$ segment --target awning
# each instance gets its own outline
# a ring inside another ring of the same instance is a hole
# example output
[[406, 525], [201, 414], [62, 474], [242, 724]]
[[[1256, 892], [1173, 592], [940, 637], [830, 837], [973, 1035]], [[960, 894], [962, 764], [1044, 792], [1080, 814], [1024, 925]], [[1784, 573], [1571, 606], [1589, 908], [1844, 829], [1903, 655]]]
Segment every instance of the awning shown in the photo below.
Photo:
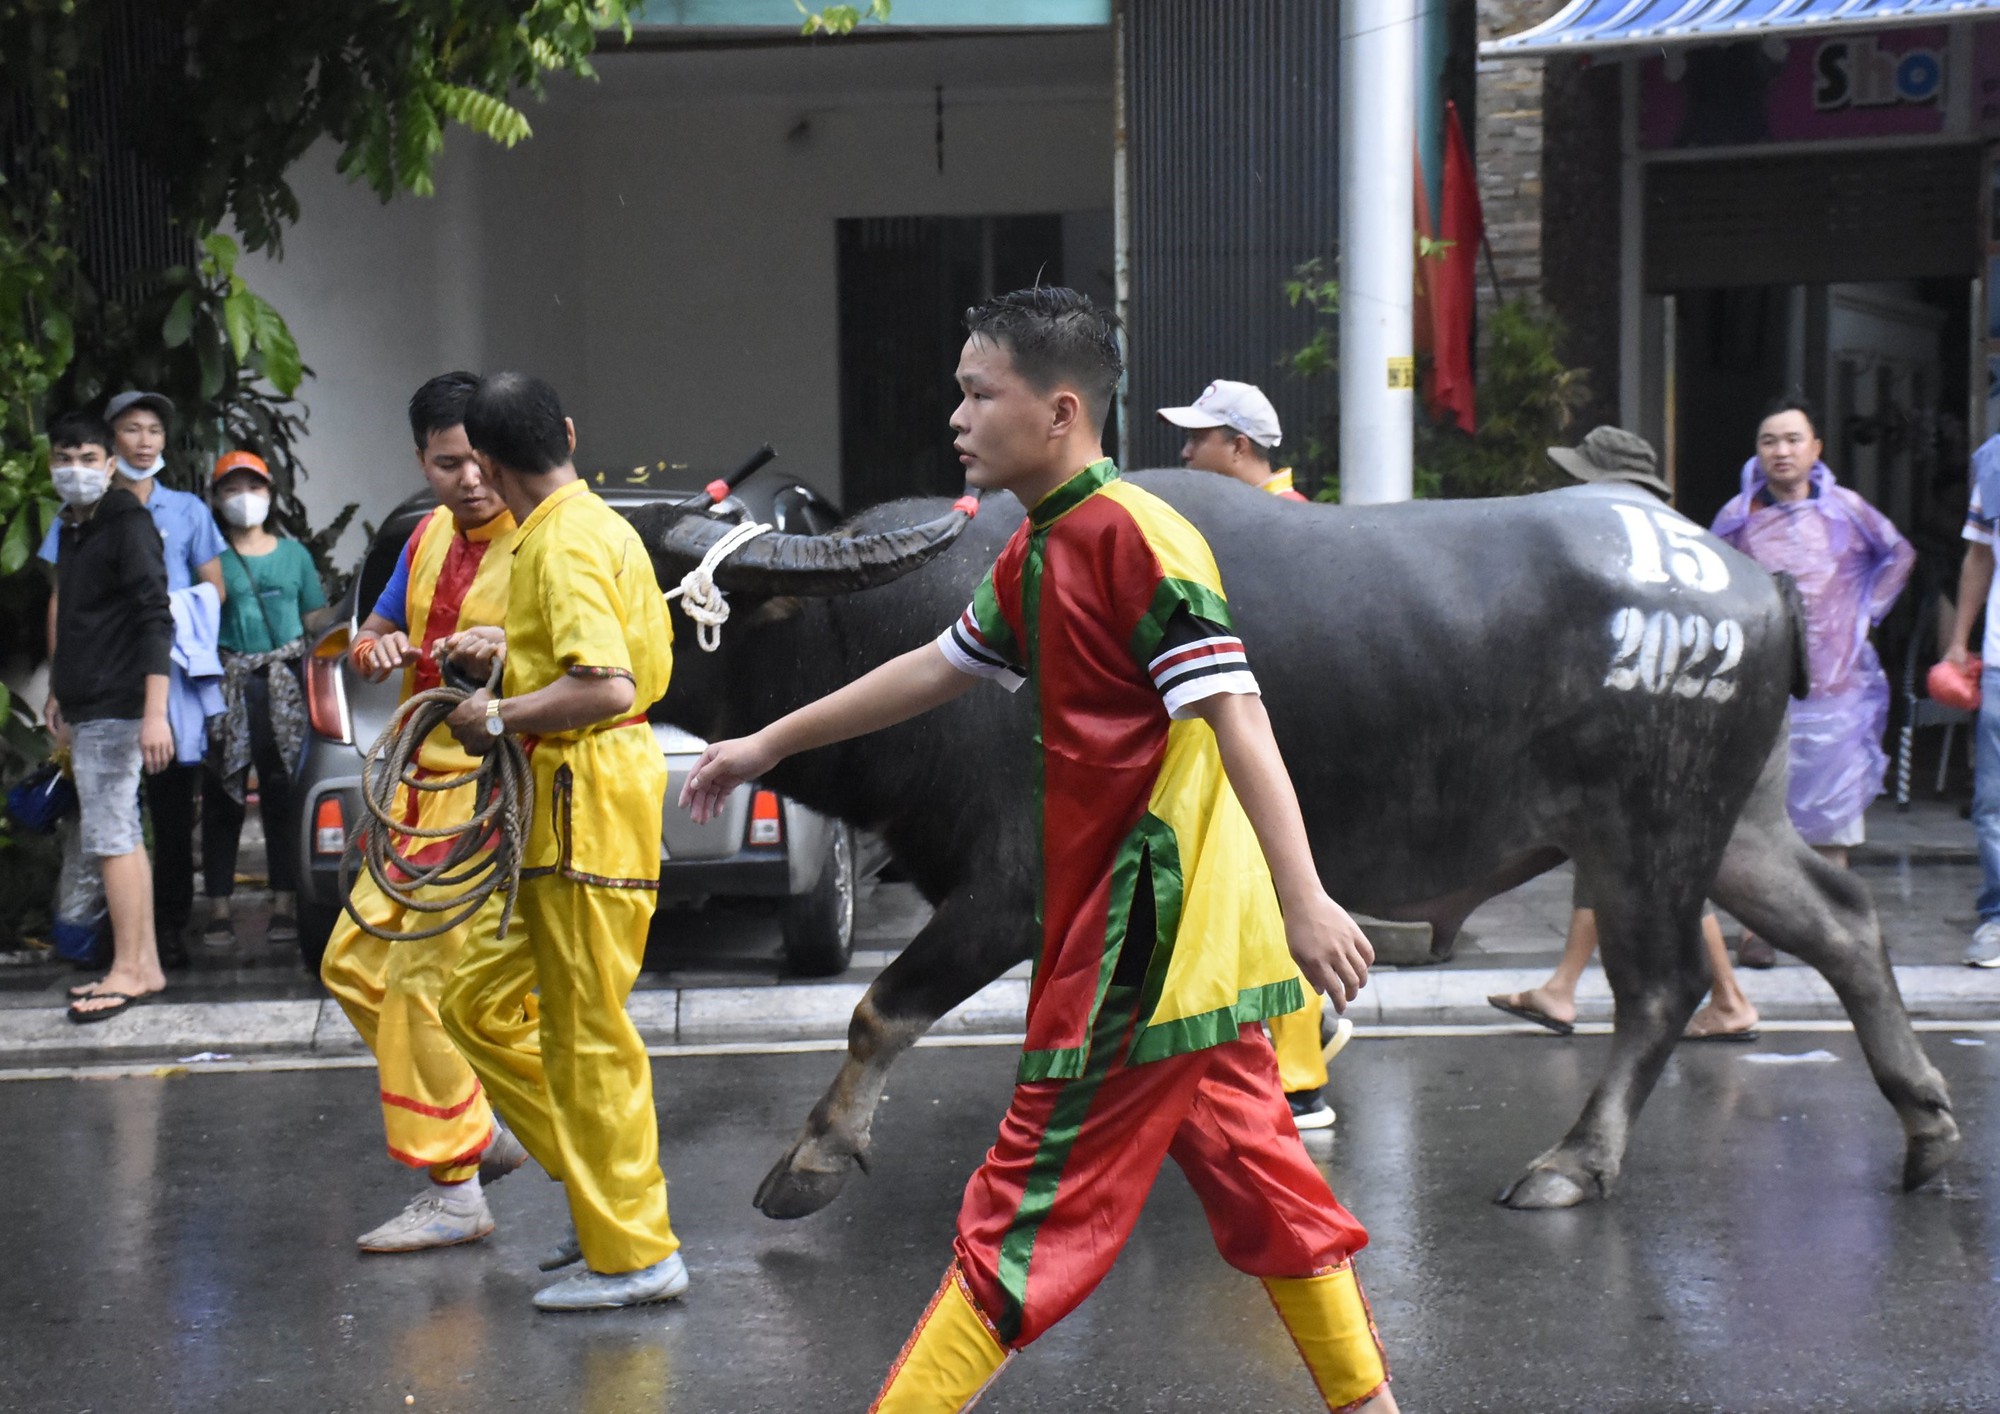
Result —
[[1573, 0], [1553, 17], [1518, 34], [1481, 43], [1480, 55], [1487, 58], [1661, 48], [1774, 36], [1784, 37], [1938, 24], [1956, 19], [2000, 14], [2000, 0]]

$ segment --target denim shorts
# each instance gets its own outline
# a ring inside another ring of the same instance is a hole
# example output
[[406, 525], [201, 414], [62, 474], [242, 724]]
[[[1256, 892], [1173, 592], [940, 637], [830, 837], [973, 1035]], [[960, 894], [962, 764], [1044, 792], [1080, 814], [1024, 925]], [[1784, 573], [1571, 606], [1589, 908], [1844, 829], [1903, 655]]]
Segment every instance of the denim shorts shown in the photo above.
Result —
[[124, 856], [141, 848], [143, 842], [139, 798], [142, 763], [139, 720], [104, 719], [71, 724], [72, 766], [79, 802], [82, 852], [102, 858]]

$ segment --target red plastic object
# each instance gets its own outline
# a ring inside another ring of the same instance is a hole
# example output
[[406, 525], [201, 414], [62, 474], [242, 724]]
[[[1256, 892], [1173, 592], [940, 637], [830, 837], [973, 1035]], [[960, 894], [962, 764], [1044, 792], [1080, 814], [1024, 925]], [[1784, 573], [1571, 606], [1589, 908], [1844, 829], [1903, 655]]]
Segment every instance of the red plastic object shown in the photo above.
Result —
[[719, 478], [712, 481], [705, 486], [704, 492], [710, 499], [712, 503], [719, 504], [732, 494], [729, 484], [726, 480]]
[[1976, 711], [1981, 704], [1980, 675], [1983, 666], [1978, 658], [1970, 658], [1963, 669], [1956, 668], [1949, 661], [1940, 661], [1932, 667], [1927, 677], [1927, 694], [1934, 701], [1957, 710]]
[[975, 494], [968, 493], [957, 499], [953, 504], [952, 509], [969, 517], [976, 517], [980, 504], [980, 498]]

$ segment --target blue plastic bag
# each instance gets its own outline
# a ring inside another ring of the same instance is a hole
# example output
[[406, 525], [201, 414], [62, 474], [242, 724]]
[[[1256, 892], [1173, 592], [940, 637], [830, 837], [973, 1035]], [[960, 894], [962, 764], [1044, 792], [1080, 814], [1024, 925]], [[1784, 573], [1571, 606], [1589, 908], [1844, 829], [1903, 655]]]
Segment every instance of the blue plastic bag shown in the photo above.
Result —
[[25, 829], [38, 834], [51, 834], [62, 819], [76, 811], [78, 802], [73, 783], [55, 761], [44, 764], [7, 792], [7, 809], [13, 819]]

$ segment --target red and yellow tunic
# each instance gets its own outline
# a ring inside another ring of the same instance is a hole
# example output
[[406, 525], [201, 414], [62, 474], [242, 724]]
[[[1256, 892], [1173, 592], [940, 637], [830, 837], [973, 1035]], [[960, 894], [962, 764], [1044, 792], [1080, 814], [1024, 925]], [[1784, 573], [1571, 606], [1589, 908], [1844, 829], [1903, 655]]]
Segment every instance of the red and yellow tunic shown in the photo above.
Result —
[[1291, 468], [1282, 468], [1270, 478], [1261, 484], [1261, 489], [1282, 499], [1297, 502], [1305, 502], [1308, 498], [1295, 489], [1293, 472]]
[[1120, 479], [1113, 463], [1093, 463], [1033, 507], [960, 618], [937, 642], [949, 661], [963, 671], [1034, 689], [1038, 703], [1037, 780], [1041, 805], [1043, 939], [1031, 986], [1020, 1080], [1071, 1079], [1084, 1074], [1094, 1022], [1113, 984], [1141, 987], [1138, 1017], [1124, 1061], [1136, 1064], [1234, 1041], [1242, 1025], [1297, 1009], [1303, 1000], [1267, 864], [1223, 770], [1214, 734], [1191, 706], [1212, 693], [1258, 691], [1230, 618], [1217, 567], [1201, 534], [1163, 501]]

